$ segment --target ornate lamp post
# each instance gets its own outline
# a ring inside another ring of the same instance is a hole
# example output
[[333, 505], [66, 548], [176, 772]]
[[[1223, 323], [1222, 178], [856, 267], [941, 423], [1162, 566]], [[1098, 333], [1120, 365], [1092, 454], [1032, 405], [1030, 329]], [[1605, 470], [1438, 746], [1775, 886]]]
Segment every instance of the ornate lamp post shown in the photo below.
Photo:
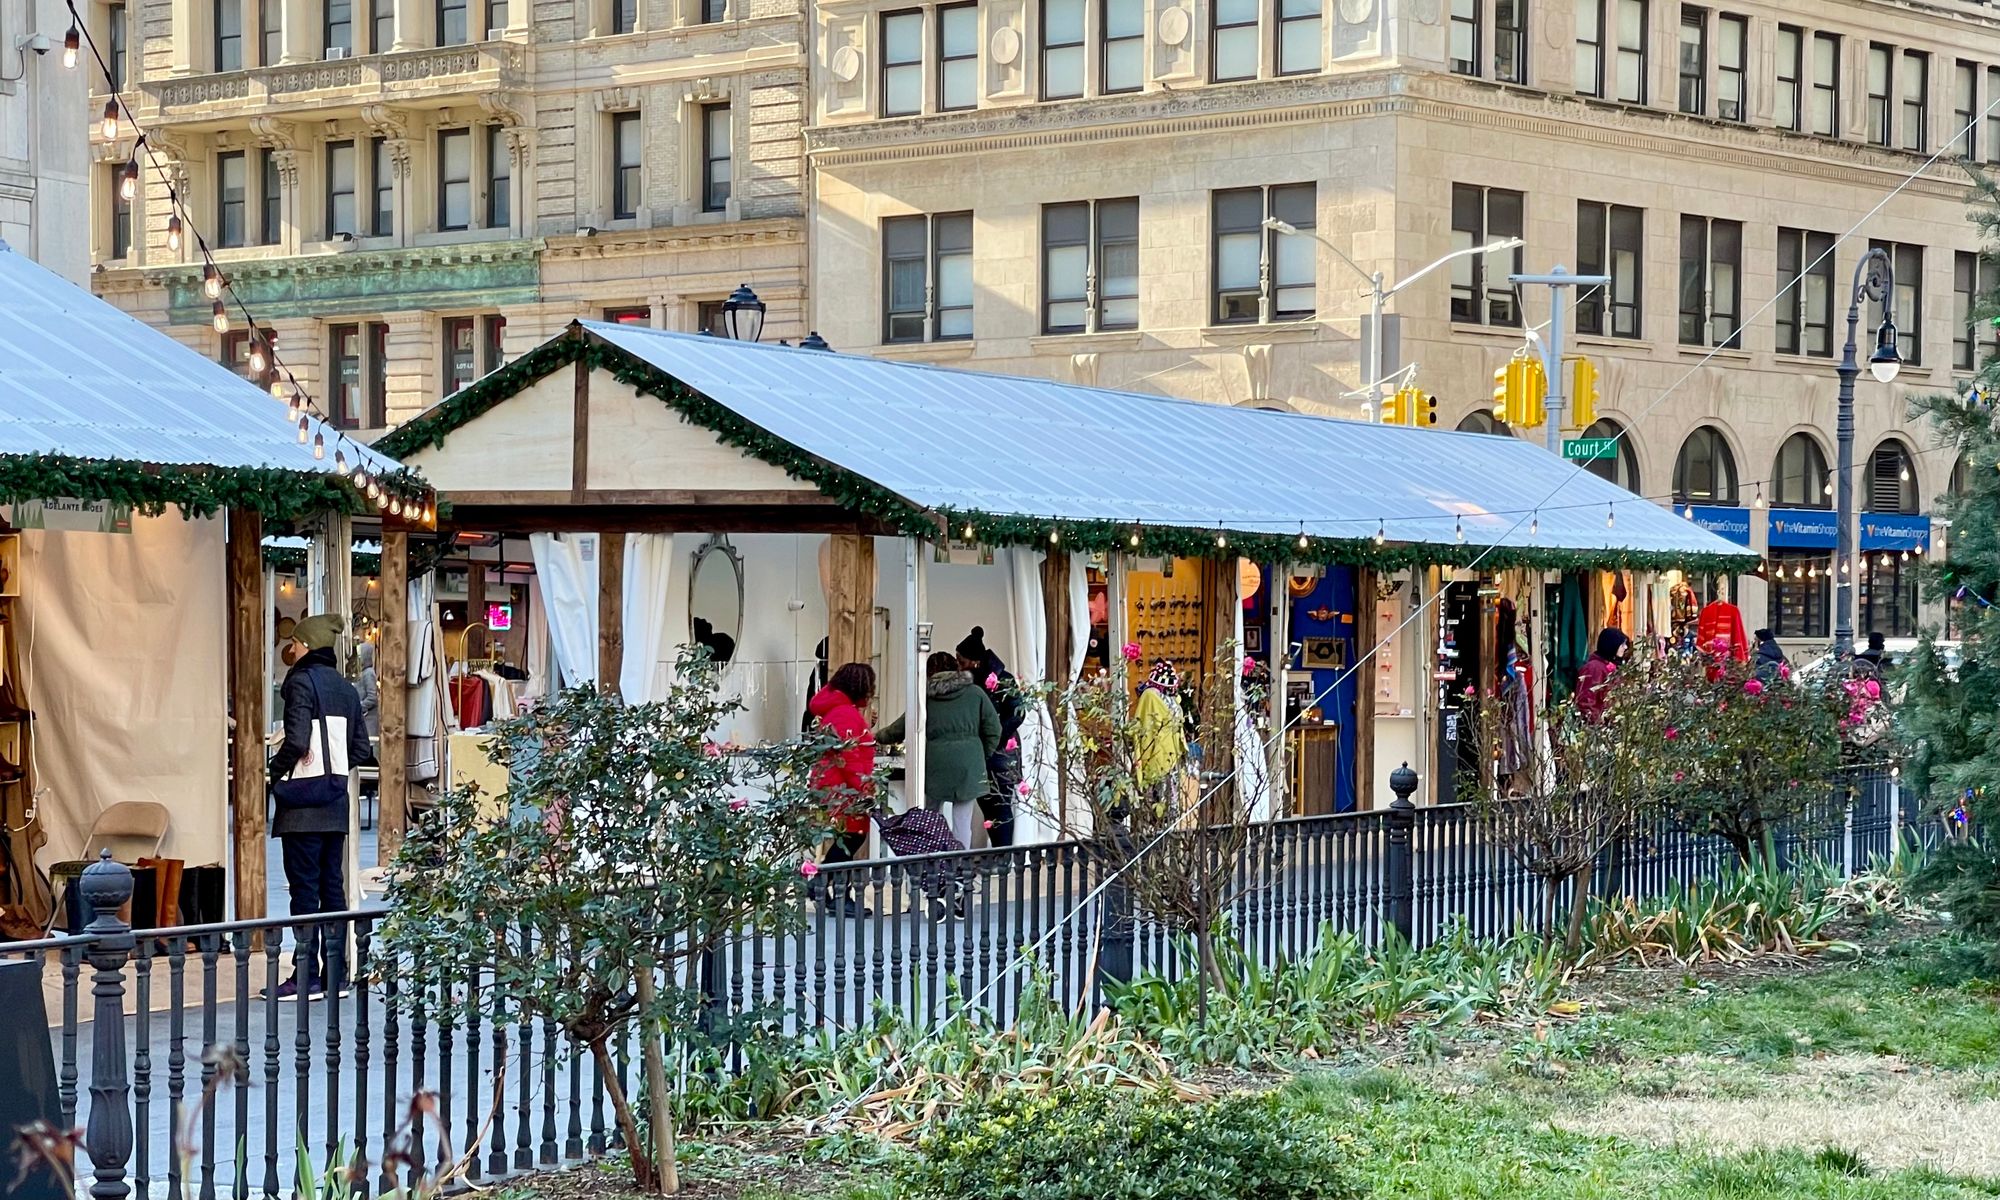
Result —
[[1857, 336], [1863, 299], [1878, 300], [1883, 304], [1883, 320], [1876, 333], [1876, 344], [1869, 358], [1869, 371], [1878, 382], [1889, 383], [1897, 377], [1901, 363], [1894, 317], [1894, 265], [1887, 250], [1872, 247], [1857, 265], [1847, 322], [1847, 336], [1838, 375], [1836, 510], [1836, 595], [1835, 652], [1842, 658], [1853, 653], [1853, 602], [1854, 556], [1853, 497], [1854, 389], [1860, 370], [1857, 360]]
[[737, 288], [723, 303], [722, 323], [725, 332], [732, 340], [759, 342], [765, 321], [766, 304], [758, 298], [746, 282]]

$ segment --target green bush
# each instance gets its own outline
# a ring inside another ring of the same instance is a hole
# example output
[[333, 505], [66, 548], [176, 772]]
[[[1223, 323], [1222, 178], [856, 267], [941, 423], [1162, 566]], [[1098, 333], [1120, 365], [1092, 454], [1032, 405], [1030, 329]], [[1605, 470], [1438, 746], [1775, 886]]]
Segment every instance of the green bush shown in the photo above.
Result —
[[898, 1170], [904, 1194], [923, 1200], [1182, 1200], [1348, 1200], [1361, 1194], [1326, 1126], [1280, 1107], [1274, 1096], [1242, 1096], [1204, 1103], [1186, 1103], [1166, 1094], [1069, 1087], [1042, 1093], [1008, 1092], [954, 1114], [921, 1142], [918, 1154]]

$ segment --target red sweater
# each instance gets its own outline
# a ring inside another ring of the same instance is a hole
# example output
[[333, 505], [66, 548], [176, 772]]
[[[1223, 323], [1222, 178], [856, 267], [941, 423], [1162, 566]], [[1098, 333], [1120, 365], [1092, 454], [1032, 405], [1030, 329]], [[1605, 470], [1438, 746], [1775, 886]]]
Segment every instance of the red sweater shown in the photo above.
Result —
[[844, 743], [826, 753], [815, 766], [811, 784], [824, 795], [829, 814], [845, 833], [866, 833], [874, 794], [875, 740], [864, 713], [846, 694], [828, 685], [812, 696], [807, 707], [819, 727], [832, 733]]

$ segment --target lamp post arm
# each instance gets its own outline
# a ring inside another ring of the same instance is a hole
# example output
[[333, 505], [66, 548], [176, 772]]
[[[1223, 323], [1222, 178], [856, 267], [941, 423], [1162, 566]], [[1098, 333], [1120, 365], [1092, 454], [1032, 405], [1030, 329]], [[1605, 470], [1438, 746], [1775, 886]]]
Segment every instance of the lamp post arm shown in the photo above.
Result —
[[1464, 248], [1451, 252], [1419, 270], [1387, 289], [1386, 295], [1394, 295], [1438, 268], [1461, 257], [1489, 254], [1520, 247], [1525, 243], [1519, 238], [1506, 238], [1484, 245]]

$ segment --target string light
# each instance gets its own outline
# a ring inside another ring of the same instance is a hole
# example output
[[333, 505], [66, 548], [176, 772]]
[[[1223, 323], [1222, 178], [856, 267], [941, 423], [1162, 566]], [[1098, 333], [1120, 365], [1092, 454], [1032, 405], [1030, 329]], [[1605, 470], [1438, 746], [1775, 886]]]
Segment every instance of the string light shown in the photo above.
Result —
[[1297, 541], [1297, 546], [1299, 550], [1304, 551], [1309, 548], [1309, 540], [1303, 526], [1303, 522], [1300, 523], [1300, 532]]
[[171, 213], [168, 218], [166, 225], [166, 238], [169, 251], [178, 252], [181, 248], [183, 240], [182, 223], [178, 213]]
[[1134, 525], [1129, 537], [1129, 545], [1131, 549], [1136, 551], [1141, 546], [1141, 531], [1139, 525]]
[[1532, 537], [1538, 537], [1539, 529], [1539, 516], [1537, 511], [1531, 519], [1530, 533]]
[[212, 262], [204, 262], [203, 269], [203, 292], [211, 300], [220, 299], [223, 283], [222, 277]]
[[371, 476], [367, 484], [366, 493], [370, 500], [379, 500], [383, 494], [383, 490], [380, 485], [379, 479]]
[[1060, 543], [1060, 532], [1059, 527], [1052, 525], [1049, 535], [1049, 544], [1056, 545]]
[[129, 158], [120, 171], [119, 180], [120, 197], [126, 201], [132, 201], [136, 195], [139, 176], [138, 149], [135, 145], [134, 156]]
[[1465, 535], [1462, 524], [1462, 517], [1455, 517], [1455, 528], [1454, 530], [1456, 542], [1463, 544], [1465, 540]]
[[325, 443], [324, 434], [316, 431], [313, 438], [313, 453], [315, 460], [325, 460]]
[[72, 69], [76, 67], [81, 38], [79, 26], [73, 21], [64, 37], [63, 44], [63, 64], [66, 69]]
[[106, 102], [102, 115], [101, 130], [103, 138], [107, 141], [113, 141], [117, 140], [119, 128], [118, 100], [114, 97]]
[[1683, 515], [1686, 520], [1693, 521], [1696, 515], [1694, 505], [1690, 503], [1685, 506]]
[[964, 527], [962, 540], [969, 542], [973, 541], [975, 537], [974, 528], [969, 521]]
[[228, 328], [228, 317], [226, 309], [222, 301], [218, 299], [212, 302], [213, 329], [218, 333], [225, 333]]
[[1840, 574], [1844, 576], [1850, 574], [1850, 570], [1851, 564], [1850, 560], [1841, 560], [1839, 566]]
[[303, 416], [298, 417], [297, 434], [297, 439], [300, 444], [304, 444], [308, 441], [309, 427], [308, 419]]
[[248, 367], [252, 374], [261, 375], [266, 370], [268, 363], [260, 340], [253, 330], [250, 339], [251, 343], [248, 356]]
[[1606, 528], [1615, 528], [1615, 506], [1607, 503]]
[[1756, 486], [1755, 496], [1753, 502], [1753, 507], [1762, 509], [1765, 505], [1765, 502], [1760, 481]]
[[345, 476], [348, 472], [348, 466], [343, 449], [336, 447], [334, 461], [336, 473]]
[[1378, 530], [1374, 540], [1376, 546], [1380, 547], [1386, 543], [1386, 530], [1384, 521], [1378, 519]]
[[1215, 544], [1218, 549], [1225, 549], [1227, 546], [1227, 537], [1225, 532], [1219, 527], [1216, 535]]

